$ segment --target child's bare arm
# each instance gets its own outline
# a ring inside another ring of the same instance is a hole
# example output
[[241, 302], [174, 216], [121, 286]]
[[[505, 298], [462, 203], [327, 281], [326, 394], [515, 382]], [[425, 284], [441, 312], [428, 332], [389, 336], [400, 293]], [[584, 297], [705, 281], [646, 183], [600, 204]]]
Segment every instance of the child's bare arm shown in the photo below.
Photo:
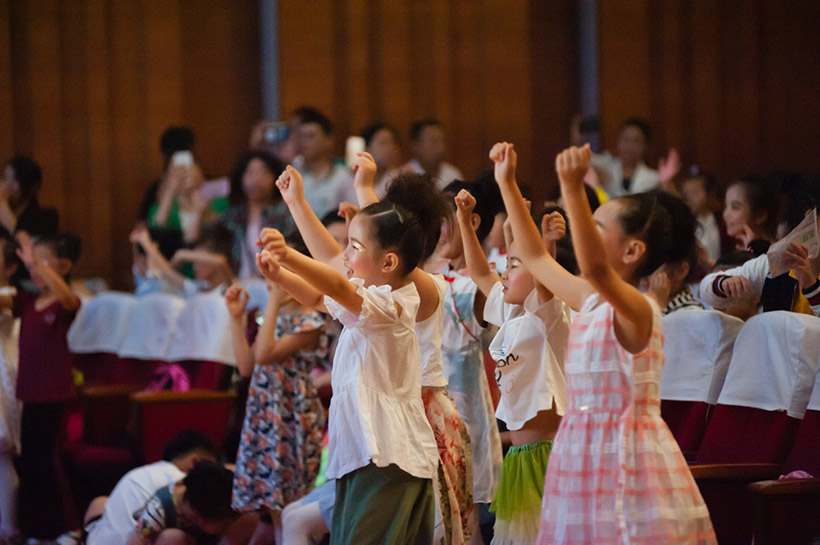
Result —
[[614, 326], [616, 335], [621, 345], [630, 352], [637, 353], [646, 347], [652, 330], [652, 306], [636, 288], [620, 277], [610, 263], [604, 245], [593, 218], [584, 189], [584, 176], [589, 166], [590, 150], [588, 145], [582, 148], [572, 147], [559, 154], [555, 161], [562, 192], [572, 227], [572, 236], [579, 265], [584, 277], [600, 295], [614, 307]]
[[276, 255], [267, 250], [263, 250], [256, 258], [257, 266], [264, 277], [270, 281], [276, 283], [294, 298], [302, 304], [327, 313], [323, 300], [323, 294], [299, 276], [281, 266], [279, 261]]
[[232, 346], [238, 369], [243, 378], [251, 376], [254, 366], [254, 360], [253, 353], [248, 343], [246, 336], [246, 308], [248, 300], [248, 293], [238, 284], [234, 284], [228, 288], [225, 295], [226, 305], [231, 316], [230, 325]]
[[157, 275], [175, 289], [181, 291], [184, 287], [185, 277], [175, 269], [172, 265], [162, 254], [151, 238], [148, 229], [144, 226], [139, 226], [133, 230], [130, 236], [131, 242], [138, 244], [142, 247], [146, 254], [149, 266]]
[[[343, 250], [316, 215], [305, 198], [301, 174], [295, 169], [289, 165], [276, 182], [282, 196], [307, 247], [316, 260], [333, 265], [337, 270], [341, 270], [341, 255]], [[260, 235], [260, 243], [266, 248], [266, 228]]]
[[525, 266], [533, 275], [535, 279], [572, 308], [578, 310], [589, 295], [594, 291], [588, 282], [571, 274], [558, 264], [545, 248], [538, 229], [528, 211], [515, 178], [516, 156], [512, 144], [500, 143], [491, 148], [490, 157], [495, 163], [495, 176], [501, 192], [508, 215], [511, 219], [511, 223], [519, 254]]
[[475, 227], [473, 223], [473, 212], [476, 202], [475, 198], [466, 190], [462, 189], [454, 199], [457, 206], [457, 219], [462, 239], [465, 259], [469, 274], [481, 293], [486, 297], [490, 292], [495, 284], [502, 279], [489, 264], [475, 232]]

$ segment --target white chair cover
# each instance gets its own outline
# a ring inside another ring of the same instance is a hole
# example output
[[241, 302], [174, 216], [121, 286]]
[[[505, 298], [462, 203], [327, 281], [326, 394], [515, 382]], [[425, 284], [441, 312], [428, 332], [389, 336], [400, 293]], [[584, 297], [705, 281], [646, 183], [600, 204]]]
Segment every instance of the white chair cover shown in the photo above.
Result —
[[170, 345], [179, 316], [185, 306], [186, 300], [178, 296], [162, 293], [153, 293], [137, 298], [128, 318], [126, 332], [120, 345], [118, 353], [119, 357], [125, 357], [149, 360], [166, 360], [170, 349]]
[[782, 311], [774, 311], [760, 314], [749, 319], [739, 333], [725, 383], [718, 400], [720, 404], [752, 407], [767, 410], [786, 410], [789, 416], [802, 419], [810, 399], [815, 384], [820, 358], [820, 318], [798, 313]]
[[722, 388], [731, 359], [735, 340], [744, 322], [739, 319], [719, 311], [694, 309], [681, 309], [662, 317], [665, 361], [660, 382], [660, 398], [666, 400], [704, 402], [715, 405]]
[[820, 411], [820, 383], [820, 373], [818, 373], [812, 393], [807, 408], [809, 410]]
[[84, 300], [69, 330], [67, 338], [69, 349], [76, 353], [118, 353], [123, 339], [129, 328], [129, 317], [137, 300], [132, 294], [118, 292], [105, 292]]
[[167, 361], [193, 360], [212, 361], [226, 364], [235, 365], [235, 360], [231, 343], [230, 320], [224, 297], [218, 290], [195, 295], [187, 299], [185, 306], [176, 322], [169, 349]]

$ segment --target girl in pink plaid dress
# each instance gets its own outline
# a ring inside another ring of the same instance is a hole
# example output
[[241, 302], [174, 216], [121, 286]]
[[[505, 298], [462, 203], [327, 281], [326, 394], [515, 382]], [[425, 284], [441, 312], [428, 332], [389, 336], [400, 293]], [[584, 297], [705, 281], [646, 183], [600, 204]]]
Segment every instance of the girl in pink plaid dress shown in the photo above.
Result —
[[592, 215], [583, 188], [583, 178], [589, 167], [590, 148], [571, 148], [558, 155], [556, 164], [582, 278], [571, 275], [549, 257], [524, 205], [515, 180], [516, 155], [511, 144], [503, 143], [492, 148], [491, 157], [496, 162], [496, 175], [512, 225], [515, 239], [522, 241], [520, 253], [526, 267], [558, 297], [579, 312], [572, 325], [565, 368], [569, 405], [556, 437], [547, 470], [538, 543], [567, 545], [651, 543], [716, 544], [709, 514], [674, 439], [660, 416], [658, 386], [663, 360], [663, 339], [658, 305], [635, 287], [640, 278], [648, 276], [662, 264], [674, 240], [671, 213], [664, 203], [670, 196], [650, 193], [622, 197], [604, 204]]

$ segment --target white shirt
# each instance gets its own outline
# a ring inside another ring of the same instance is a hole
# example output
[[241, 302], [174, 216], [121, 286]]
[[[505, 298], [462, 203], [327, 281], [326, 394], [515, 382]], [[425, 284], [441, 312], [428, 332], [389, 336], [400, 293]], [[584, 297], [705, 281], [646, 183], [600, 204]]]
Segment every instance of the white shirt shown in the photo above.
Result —
[[[451, 164], [446, 162], [442, 162], [439, 167], [438, 172], [434, 173], [429, 173], [433, 180], [439, 190], [443, 190], [449, 183], [455, 180], [464, 180], [463, 174], [458, 168]], [[426, 173], [417, 159], [412, 159], [403, 167], [417, 174], [422, 174]]]
[[339, 478], [372, 462], [379, 467], [395, 464], [404, 471], [418, 478], [435, 478], [440, 460], [433, 432], [426, 417], [421, 397], [421, 365], [415, 327], [415, 319], [419, 304], [419, 296], [413, 282], [393, 291], [389, 285], [364, 287], [362, 279], [352, 279], [362, 300], [361, 313], [354, 314], [329, 297], [325, 297], [325, 304], [330, 314], [341, 322], [344, 328], [338, 342], [332, 373], [333, 396], [329, 416], [329, 449], [327, 478]]
[[129, 536], [136, 528], [136, 523], [132, 517], [133, 513], [142, 508], [156, 491], [185, 477], [184, 473], [169, 461], [162, 461], [133, 469], [120, 479], [105, 504], [103, 516], [91, 530], [86, 541], [87, 545], [125, 545]]
[[497, 363], [496, 378], [502, 395], [496, 411], [496, 416], [507, 424], [509, 430], [519, 430], [540, 411], [550, 410], [554, 403], [558, 414], [563, 415], [567, 407], [566, 383], [563, 368], [566, 357], [570, 325], [569, 307], [556, 297], [539, 306], [536, 289], [529, 294], [523, 305], [504, 304], [501, 282], [496, 282], [485, 302], [484, 320], [501, 327], [488, 348]]
[[447, 289], [447, 284], [442, 275], [428, 275], [434, 280], [439, 296], [439, 303], [434, 313], [424, 321], [416, 323], [415, 328], [418, 340], [422, 372], [421, 385], [431, 387], [445, 387], [449, 384], [444, 376], [444, 367], [442, 353], [444, 299]]
[[650, 168], [642, 161], [637, 164], [627, 190], [623, 186], [623, 165], [621, 160], [607, 152], [599, 154], [592, 154], [591, 165], [605, 173], [609, 179], [605, 181], [604, 189], [609, 196], [615, 197], [627, 194], [632, 194], [646, 192], [656, 188], [659, 184], [659, 175], [658, 171]]
[[340, 203], [344, 201], [356, 203], [357, 201], [351, 172], [343, 165], [334, 163], [326, 175], [320, 178], [316, 178], [310, 173], [304, 169], [303, 161], [294, 160], [294, 167], [302, 173], [304, 194], [308, 203], [320, 220], [328, 213], [338, 209]]

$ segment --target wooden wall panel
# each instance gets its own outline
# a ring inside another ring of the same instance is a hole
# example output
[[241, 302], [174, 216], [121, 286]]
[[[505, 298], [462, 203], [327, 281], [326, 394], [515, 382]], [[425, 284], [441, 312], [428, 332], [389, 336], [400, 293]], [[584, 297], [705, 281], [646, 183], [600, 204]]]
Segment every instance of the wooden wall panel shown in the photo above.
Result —
[[123, 2], [104, 0], [33, 0], [25, 2], [0, 1], [0, 116], [4, 121], [0, 139], [0, 155], [5, 159], [16, 153], [30, 154], [41, 163], [45, 180], [40, 199], [44, 204], [59, 207], [62, 228], [81, 235], [85, 247], [77, 272], [84, 276], [101, 276], [122, 289], [130, 286], [131, 251], [127, 239], [145, 189], [161, 172], [158, 138], [169, 124], [189, 124], [197, 133], [198, 151], [207, 170], [216, 175], [226, 174], [246, 145], [250, 127], [261, 116], [258, 5], [244, 2], [242, 10], [231, 0], [139, 0]]
[[816, 142], [820, 129], [820, 103], [816, 99], [820, 90], [820, 35], [817, 31], [820, 4], [812, 0], [796, 0], [785, 5], [775, 0], [709, 0], [694, 2], [683, 0], [599, 0], [599, 48], [601, 111], [605, 147], [613, 148], [619, 123], [631, 114], [646, 117], [655, 129], [648, 162], [654, 166], [659, 155], [672, 145], [681, 151], [687, 164], [697, 164], [717, 174], [724, 184], [745, 173], [765, 173], [775, 170], [800, 171], [820, 171]]
[[[574, 2], [567, 0], [545, 3], [527, 0], [433, 1], [394, 2], [389, 0], [354, 0], [330, 3], [306, 3], [295, 0], [279, 0], [281, 103], [285, 114], [306, 103], [323, 110], [337, 124], [338, 153], [342, 153], [342, 140], [372, 121], [385, 121], [395, 126], [401, 136], [405, 158], [409, 158], [409, 127], [414, 121], [435, 116], [442, 122], [448, 135], [448, 159], [469, 176], [491, 166], [487, 157], [490, 146], [499, 139], [515, 141], [521, 156], [522, 181], [540, 180], [552, 169], [554, 154], [565, 141], [572, 110], [554, 112], [554, 103], [574, 110], [577, 81]], [[550, 154], [547, 170], [540, 151], [547, 149]], [[532, 47], [532, 37], [540, 38], [540, 47]], [[547, 192], [543, 184], [536, 189], [539, 196]], [[548, 140], [535, 144], [534, 135]], [[563, 127], [557, 132], [552, 120]], [[542, 122], [536, 132], [535, 120]]]

